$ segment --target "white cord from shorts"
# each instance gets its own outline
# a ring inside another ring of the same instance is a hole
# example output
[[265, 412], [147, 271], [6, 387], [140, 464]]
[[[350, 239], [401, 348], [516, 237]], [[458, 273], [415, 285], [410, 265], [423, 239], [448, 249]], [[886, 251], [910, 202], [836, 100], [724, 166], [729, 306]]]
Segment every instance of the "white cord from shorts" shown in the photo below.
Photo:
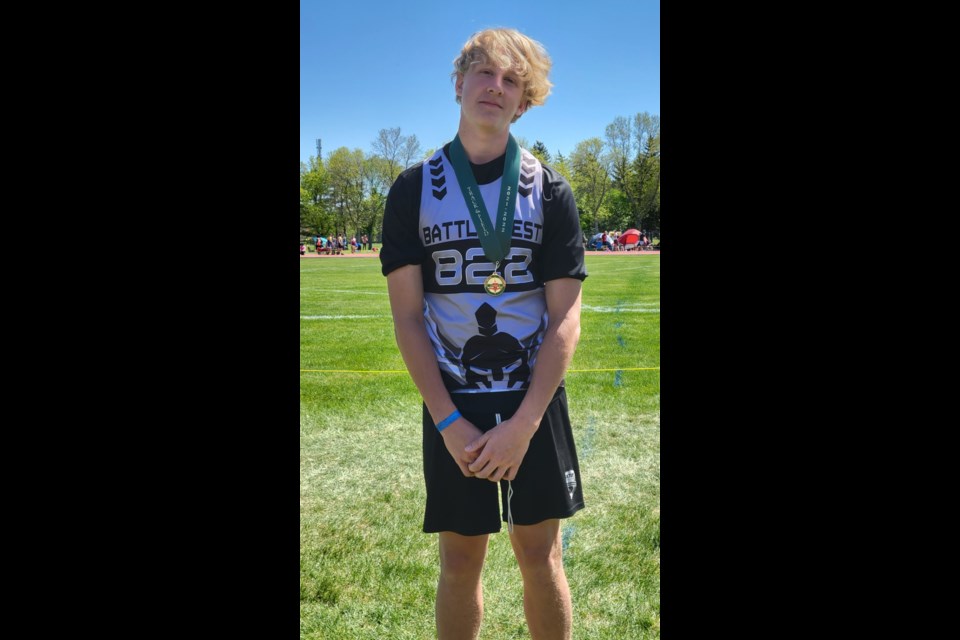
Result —
[[[512, 534], [514, 529], [511, 506], [511, 501], [513, 493], [512, 482], [508, 480], [507, 507], [508, 505], [508, 532]], [[499, 413], [495, 414], [496, 420], [496, 424], [501, 424], [501, 417]]]
[[512, 483], [511, 481], [508, 481], [508, 529], [509, 533], [513, 534], [513, 521], [510, 502], [513, 494]]

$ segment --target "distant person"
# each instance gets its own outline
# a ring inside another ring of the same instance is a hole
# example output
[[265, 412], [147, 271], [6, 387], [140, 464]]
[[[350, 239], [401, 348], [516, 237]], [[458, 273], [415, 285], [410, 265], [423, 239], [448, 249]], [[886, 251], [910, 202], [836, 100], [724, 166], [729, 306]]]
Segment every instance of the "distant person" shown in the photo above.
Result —
[[[560, 522], [584, 507], [581, 478], [567, 406], [564, 378], [580, 336], [581, 281], [587, 277], [577, 206], [570, 186], [560, 173], [539, 161], [510, 134], [510, 125], [533, 106], [543, 104], [550, 91], [550, 60], [541, 44], [512, 29], [486, 29], [471, 36], [454, 62], [455, 93], [460, 112], [458, 135], [426, 160], [402, 172], [389, 191], [385, 209], [380, 260], [387, 281], [397, 343], [408, 370], [423, 399], [422, 443], [426, 498], [423, 532], [439, 534], [440, 568], [435, 612], [438, 638], [477, 638], [483, 615], [481, 576], [490, 536], [506, 523], [523, 582], [523, 606], [532, 639], [570, 640], [572, 624], [571, 597], [563, 565]], [[502, 637], [510, 631], [501, 628], [489, 637]]]
[[306, 248], [305, 244], [301, 242], [299, 247], [300, 253], [301, 256], [305, 255], [306, 249]]

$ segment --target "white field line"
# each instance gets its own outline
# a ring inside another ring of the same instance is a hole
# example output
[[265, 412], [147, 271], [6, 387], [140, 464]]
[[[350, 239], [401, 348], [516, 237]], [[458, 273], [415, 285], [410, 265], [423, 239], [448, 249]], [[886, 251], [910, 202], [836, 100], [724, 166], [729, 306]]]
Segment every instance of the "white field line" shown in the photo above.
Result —
[[654, 268], [659, 276], [659, 266], [655, 265], [637, 265], [639, 266], [619, 267], [621, 266], [611, 267], [611, 270], [619, 273], [623, 271], [640, 270], [654, 270]]
[[333, 293], [341, 293], [361, 295], [371, 295], [384, 296], [388, 295], [386, 291], [366, 291], [348, 290], [330, 289], [319, 287], [300, 287], [300, 291], [317, 291]]
[[583, 310], [598, 313], [660, 313], [659, 306], [655, 303], [650, 304], [646, 303], [638, 303], [630, 305], [623, 305], [614, 307], [608, 306], [596, 306], [584, 304], [581, 305]]
[[354, 319], [388, 318], [393, 317], [389, 314], [378, 314], [374, 315], [300, 315], [300, 320], [331, 320]]

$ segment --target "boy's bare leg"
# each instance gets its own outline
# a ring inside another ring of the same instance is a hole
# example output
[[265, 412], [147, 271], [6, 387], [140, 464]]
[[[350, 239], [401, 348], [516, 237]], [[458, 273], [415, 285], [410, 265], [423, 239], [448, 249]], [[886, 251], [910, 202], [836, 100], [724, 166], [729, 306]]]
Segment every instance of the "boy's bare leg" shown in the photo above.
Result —
[[487, 549], [489, 535], [465, 536], [451, 532], [441, 532], [439, 536], [440, 568], [436, 602], [436, 621], [439, 640], [476, 640], [481, 625], [483, 610], [481, 575]]
[[569, 588], [563, 566], [559, 519], [552, 519], [530, 526], [514, 525], [514, 531], [510, 538], [522, 574], [524, 589], [524, 609], [532, 640], [570, 640], [572, 631], [572, 606]]

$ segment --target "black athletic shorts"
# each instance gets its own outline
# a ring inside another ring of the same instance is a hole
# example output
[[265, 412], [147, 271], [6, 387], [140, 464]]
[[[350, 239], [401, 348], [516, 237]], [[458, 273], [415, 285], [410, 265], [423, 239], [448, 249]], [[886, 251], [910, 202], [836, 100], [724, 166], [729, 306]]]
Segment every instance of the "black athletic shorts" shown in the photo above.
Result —
[[[538, 429], [532, 438], [516, 477], [512, 482], [511, 513], [514, 525], [533, 525], [548, 519], [568, 518], [584, 507], [580, 471], [569, 417], [565, 388], [559, 387], [548, 407]], [[486, 479], [465, 477], [448, 451], [425, 405], [423, 409], [423, 456], [427, 496], [423, 530], [427, 533], [450, 531], [465, 535], [478, 535], [499, 532], [508, 518], [508, 481], [500, 481], [501, 504], [497, 504], [498, 485]], [[526, 391], [510, 391], [466, 394], [454, 392], [451, 397], [463, 416], [485, 432], [497, 425], [496, 414], [505, 422], [518, 409]]]

